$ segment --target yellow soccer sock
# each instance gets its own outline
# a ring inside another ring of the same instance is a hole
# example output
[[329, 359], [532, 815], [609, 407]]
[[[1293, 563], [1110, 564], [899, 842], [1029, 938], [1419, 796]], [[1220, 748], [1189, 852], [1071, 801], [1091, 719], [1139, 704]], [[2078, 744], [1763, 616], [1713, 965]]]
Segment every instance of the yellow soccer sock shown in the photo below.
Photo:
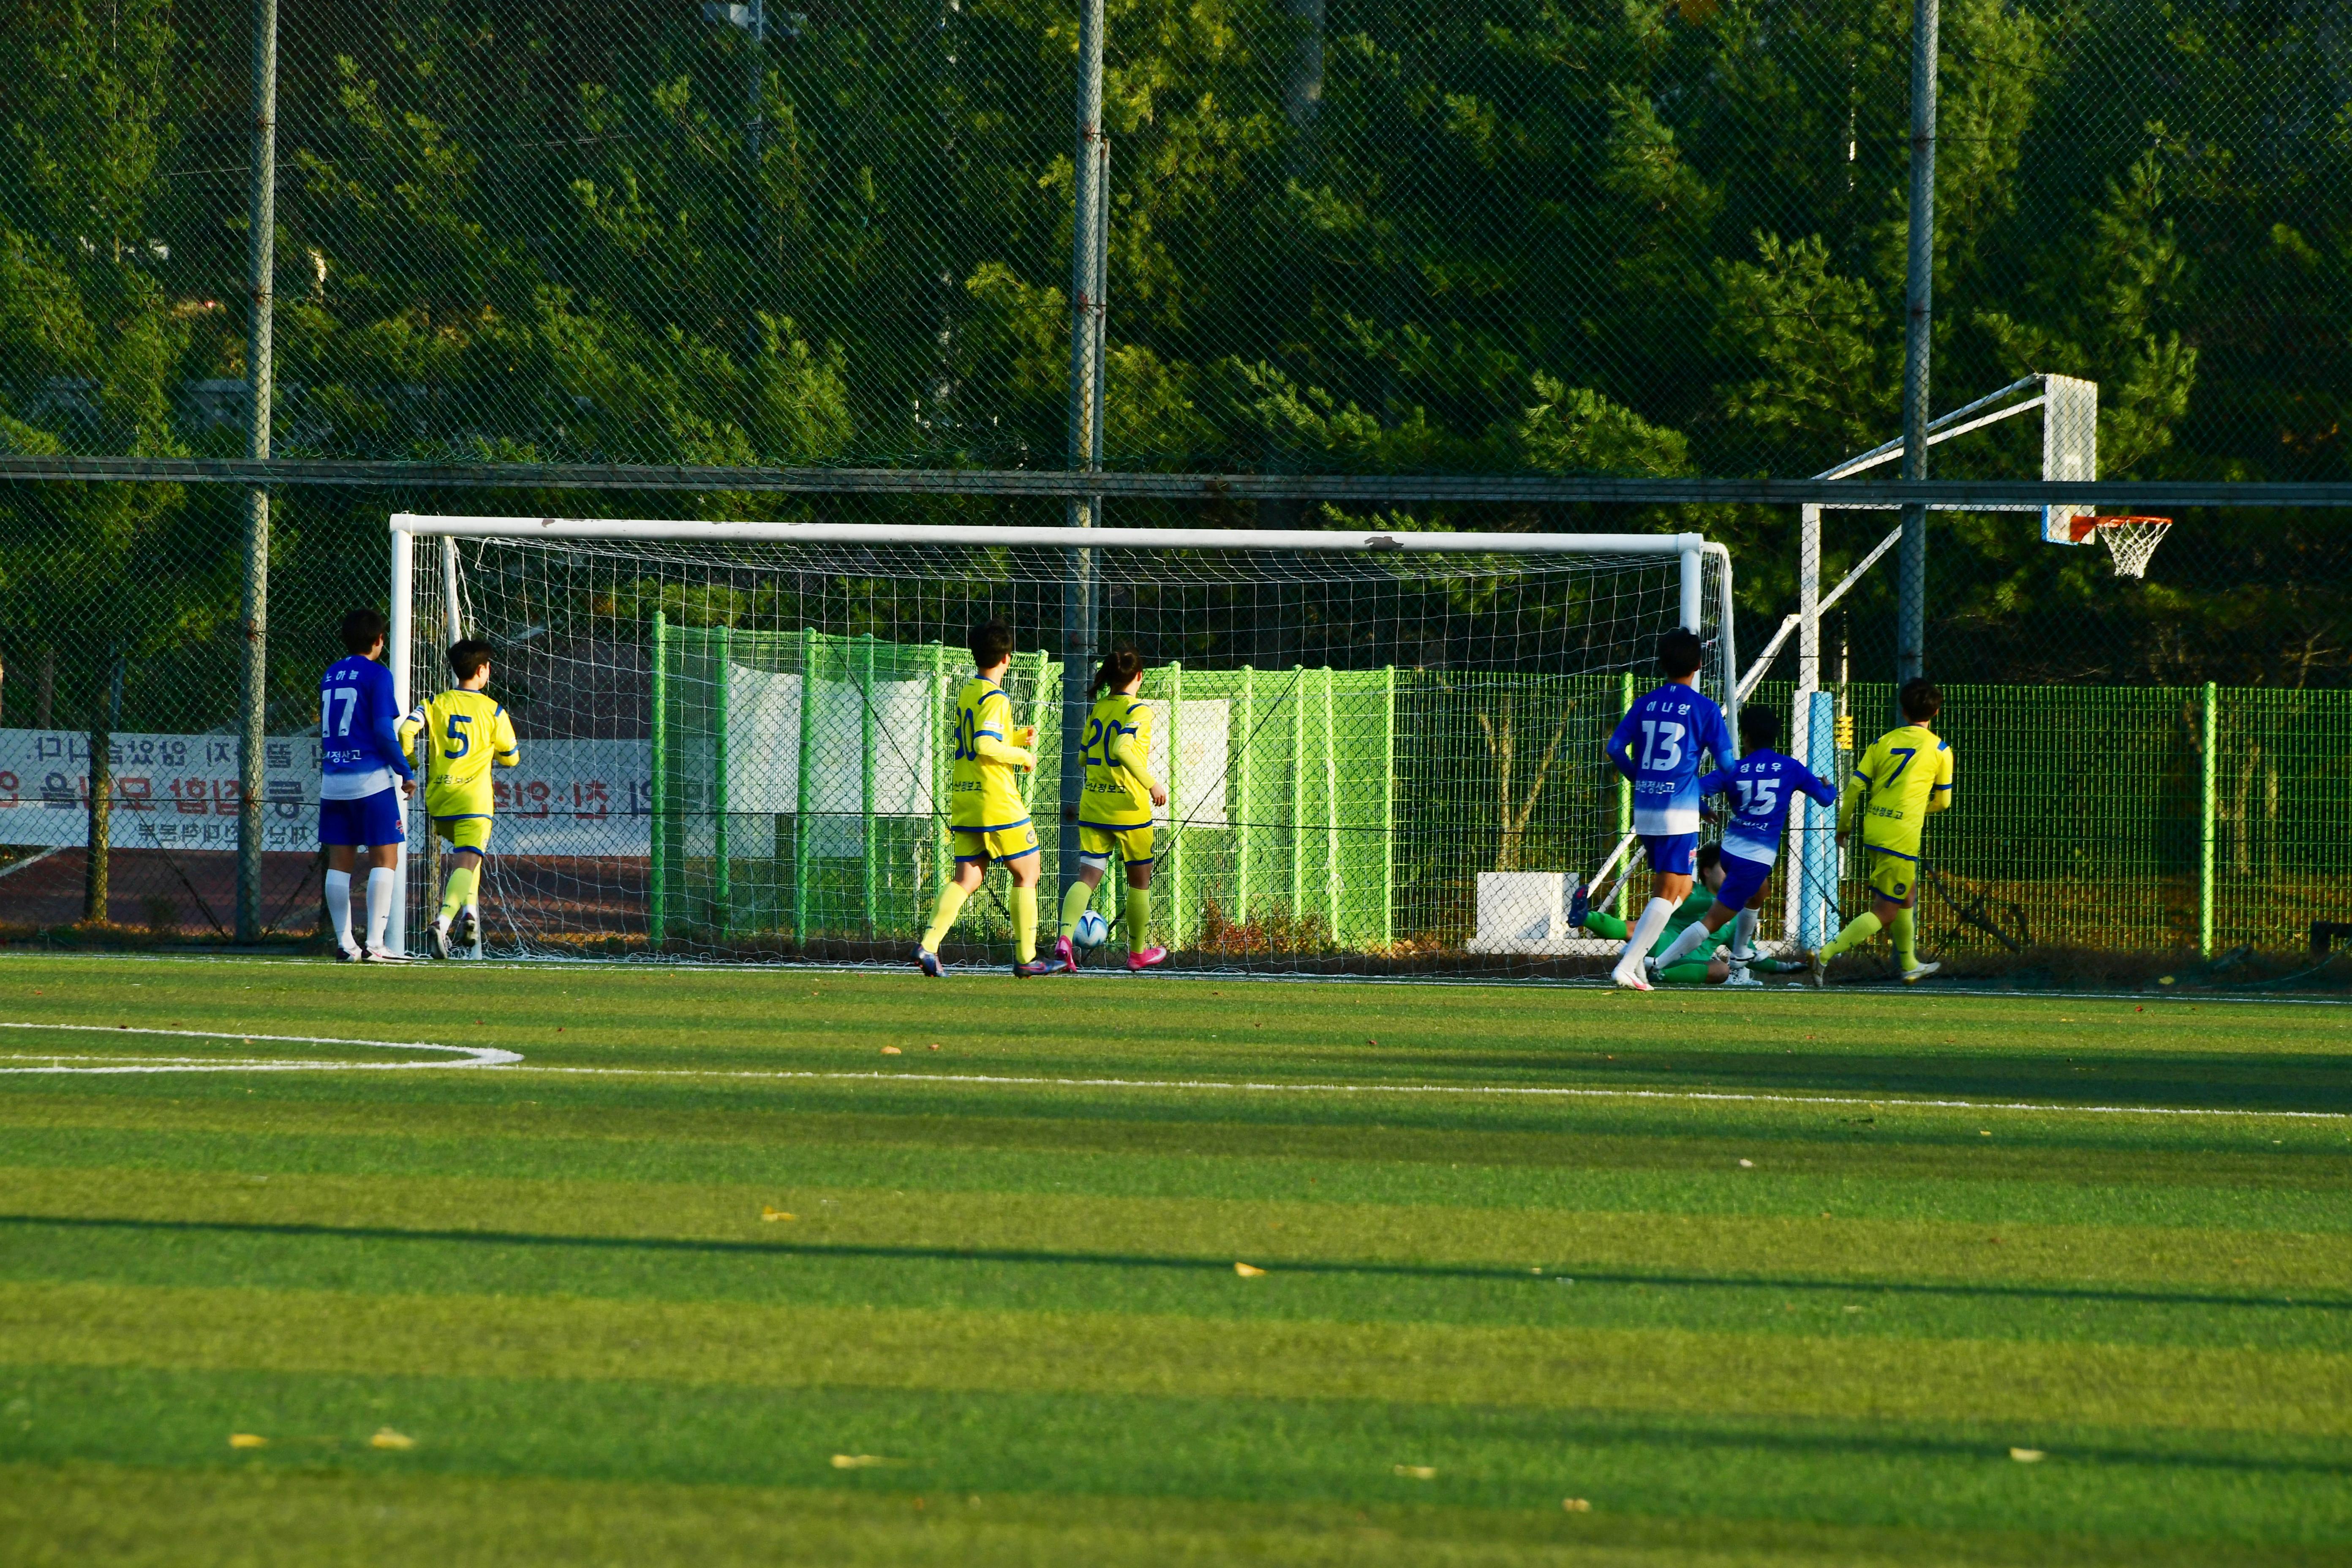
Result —
[[1916, 949], [1916, 922], [1914, 911], [1907, 909], [1897, 913], [1887, 928], [1893, 945], [1897, 970], [1906, 972], [1917, 966]]
[[923, 950], [936, 953], [943, 938], [954, 924], [971, 892], [957, 882], [948, 882], [940, 891], [931, 925], [925, 932], [922, 941]]
[[459, 910], [467, 906], [472, 897], [479, 877], [478, 868], [461, 865], [448, 871], [445, 883], [445, 894], [439, 909], [438, 921], [443, 923], [450, 922]]
[[1012, 889], [1011, 911], [1014, 933], [1016, 960], [1023, 963], [1032, 963], [1035, 957], [1038, 918], [1037, 889], [1034, 885]]
[[1846, 923], [1835, 938], [1821, 950], [1822, 956], [1825, 961], [1835, 957], [1866, 942], [1882, 929], [1882, 922], [1874, 911], [1865, 911]]
[[1073, 938], [1078, 922], [1091, 901], [1094, 889], [1082, 880], [1073, 881], [1063, 897], [1058, 933], [1064, 939]]
[[1149, 946], [1148, 933], [1150, 908], [1150, 889], [1129, 886], [1125, 895], [1124, 920], [1130, 952], [1140, 952]]

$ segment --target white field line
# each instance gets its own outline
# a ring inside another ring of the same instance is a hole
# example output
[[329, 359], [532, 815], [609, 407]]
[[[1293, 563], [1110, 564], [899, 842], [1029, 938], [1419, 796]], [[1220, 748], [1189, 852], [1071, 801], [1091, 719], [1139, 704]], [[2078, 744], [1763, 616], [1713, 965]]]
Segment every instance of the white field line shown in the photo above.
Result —
[[1818, 1095], [1554, 1087], [1407, 1084], [1280, 1083], [1237, 1080], [1169, 1080], [913, 1072], [643, 1068], [533, 1065], [512, 1069], [519, 1073], [576, 1076], [619, 1076], [665, 1079], [837, 1081], [1249, 1094], [1379, 1094], [1748, 1103], [1798, 1106], [1841, 1106], [1888, 1110], [1955, 1110], [2084, 1115], [2352, 1121], [2352, 1113], [2216, 1108], [2146, 1107]]
[[[27, 1052], [0, 1055], [0, 1075], [108, 1075], [209, 1072], [369, 1071], [508, 1067], [524, 1060], [519, 1053], [494, 1047], [453, 1046], [432, 1043], [140, 1027], [0, 1021], [0, 1029], [29, 1030], [235, 1041], [343, 1046], [396, 1051], [435, 1053], [452, 1059], [376, 1061], [332, 1061], [273, 1058], [197, 1058], [183, 1057], [111, 1058]], [[113, 1065], [67, 1065], [97, 1060], [110, 1060]]]
[[[1719, 987], [1674, 987], [1666, 994], [1680, 1001], [1718, 996], [1727, 1004], [1768, 998], [1906, 995], [1918, 1000], [2009, 999], [2065, 1005], [2103, 1000], [2170, 1006], [2210, 1005], [2352, 1008], [2352, 997], [2293, 993], [2256, 994], [2195, 989], [2185, 991], [2027, 989], [1956, 981], [1919, 990], [1889, 980], [1818, 989], [1797, 983], [1727, 994]], [[1624, 999], [1605, 973], [1577, 977], [1306, 974], [1205, 969], [1151, 972], [1148, 981], [1121, 972], [1088, 971], [1065, 980], [1122, 984], [1199, 984], [1593, 992]], [[894, 974], [911, 981], [917, 972], [903, 962], [813, 963], [790, 960], [712, 961], [509, 956], [467, 962], [467, 973], [507, 973], [541, 974], [590, 971], [677, 978]], [[70, 959], [73, 963], [111, 963], [330, 967], [331, 959], [226, 953], [74, 952], [0, 952], [0, 964]], [[950, 975], [999, 976], [1003, 973], [988, 965], [949, 966]]]

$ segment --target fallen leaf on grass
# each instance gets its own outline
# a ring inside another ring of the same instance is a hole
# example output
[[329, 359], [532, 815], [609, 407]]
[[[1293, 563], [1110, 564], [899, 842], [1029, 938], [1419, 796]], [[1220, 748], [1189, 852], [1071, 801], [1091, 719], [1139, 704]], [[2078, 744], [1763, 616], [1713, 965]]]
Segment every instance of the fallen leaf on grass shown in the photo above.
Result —
[[1396, 1476], [1423, 1480], [1433, 1479], [1436, 1474], [1435, 1467], [1397, 1464], [1391, 1468]]
[[1751, 1159], [1743, 1158], [1738, 1161], [1739, 1169], [1754, 1169], [1754, 1163]]
[[2036, 1463], [2041, 1461], [2047, 1456], [2044, 1450], [2012, 1447], [2009, 1451], [2010, 1456], [2014, 1461], [2021, 1463]]
[[1588, 1513], [1591, 1511], [1591, 1503], [1587, 1500], [1577, 1498], [1563, 1499], [1563, 1508], [1565, 1511], [1575, 1513]]
[[234, 1449], [257, 1449], [268, 1446], [268, 1440], [265, 1436], [248, 1433], [232, 1433], [229, 1437], [229, 1446]]
[[761, 1215], [761, 1222], [783, 1222], [796, 1220], [796, 1215], [768, 1205], [763, 1205]]
[[415, 1446], [415, 1439], [387, 1426], [379, 1429], [370, 1439], [370, 1446], [375, 1448], [389, 1450], [408, 1450]]
[[901, 1048], [895, 1046], [887, 1046], [881, 1048], [881, 1054], [889, 1055], [898, 1055], [902, 1054]]
[[885, 1467], [894, 1462], [885, 1457], [867, 1455], [834, 1454], [831, 1458], [831, 1466], [837, 1469], [852, 1469]]
[[1238, 1260], [1234, 1265], [1235, 1274], [1244, 1279], [1263, 1277], [1266, 1270]]
[[941, 1049], [940, 1044], [933, 1042], [928, 1046], [928, 1049], [934, 1051], [938, 1051]]

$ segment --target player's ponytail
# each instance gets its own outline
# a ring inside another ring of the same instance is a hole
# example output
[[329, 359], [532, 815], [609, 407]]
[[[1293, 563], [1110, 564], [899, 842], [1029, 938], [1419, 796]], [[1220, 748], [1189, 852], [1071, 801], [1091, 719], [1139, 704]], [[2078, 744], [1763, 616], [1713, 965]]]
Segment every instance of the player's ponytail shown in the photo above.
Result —
[[1089, 691], [1090, 698], [1099, 698], [1104, 691], [1119, 689], [1142, 672], [1143, 663], [1140, 654], [1130, 642], [1121, 639], [1111, 646], [1092, 682]]

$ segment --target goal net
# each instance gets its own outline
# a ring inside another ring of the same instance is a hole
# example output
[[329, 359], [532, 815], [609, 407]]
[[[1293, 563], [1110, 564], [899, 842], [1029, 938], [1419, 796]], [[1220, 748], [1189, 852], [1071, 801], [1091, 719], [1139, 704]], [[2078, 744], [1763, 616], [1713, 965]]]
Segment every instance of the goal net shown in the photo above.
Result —
[[[394, 678], [415, 703], [448, 683], [443, 650], [461, 632], [492, 645], [492, 686], [520, 734], [521, 765], [503, 773], [481, 901], [487, 950], [506, 954], [904, 962], [953, 867], [948, 808], [953, 697], [971, 671], [970, 629], [994, 617], [1014, 628], [1018, 649], [1003, 686], [1019, 724], [1035, 725], [1039, 766], [1022, 782], [1042, 845], [1044, 946], [1076, 846], [1063, 834], [1080, 779], [1062, 768], [1099, 650], [1125, 639], [1142, 652], [1155, 737], [1150, 763], [1171, 795], [1156, 824], [1152, 936], [1181, 965], [1344, 971], [1528, 971], [1601, 951], [1562, 918], [1569, 890], [1619, 842], [1631, 809], [1601, 749], [1665, 629], [1689, 625], [1710, 645], [1706, 689], [1727, 700], [1732, 669], [1728, 556], [1697, 536], [1016, 528], [394, 517]], [[1002, 873], [992, 872], [946, 944], [949, 963], [1005, 962], [1012, 938]], [[405, 910], [433, 910], [438, 853], [418, 814], [410, 832]], [[1114, 927], [1108, 960], [1124, 956], [1116, 868], [1094, 900]], [[412, 948], [429, 912], [404, 916]]]

